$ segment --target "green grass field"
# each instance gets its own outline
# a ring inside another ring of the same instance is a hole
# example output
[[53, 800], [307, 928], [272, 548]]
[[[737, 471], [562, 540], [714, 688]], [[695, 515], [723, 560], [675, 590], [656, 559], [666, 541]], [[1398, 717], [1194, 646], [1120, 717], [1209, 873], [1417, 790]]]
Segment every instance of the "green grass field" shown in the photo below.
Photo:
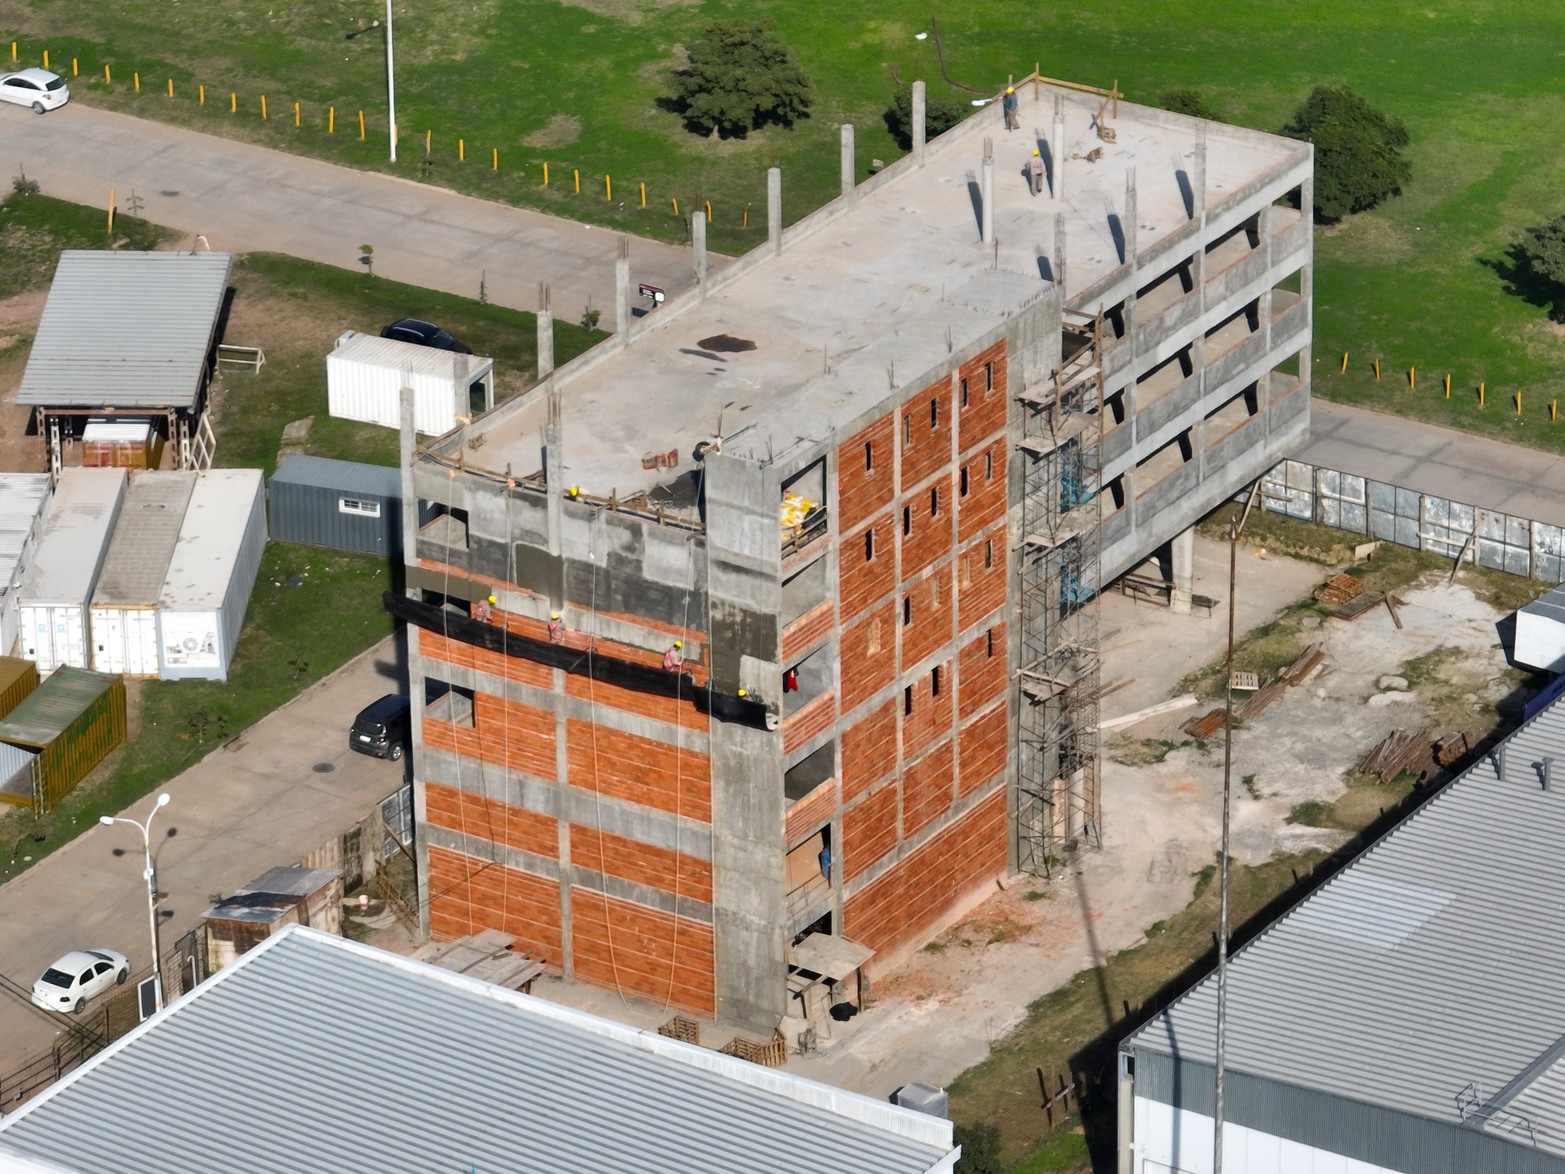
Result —
[[[898, 153], [882, 121], [896, 77], [928, 79], [934, 93], [966, 98], [942, 81], [933, 41], [913, 37], [937, 18], [952, 80], [989, 91], [1041, 62], [1044, 74], [1104, 85], [1117, 80], [1132, 99], [1151, 101], [1172, 86], [1196, 86], [1226, 118], [1260, 128], [1277, 128], [1315, 83], [1348, 82], [1411, 129], [1414, 178], [1403, 197], [1317, 237], [1317, 393], [1552, 449], [1565, 449], [1565, 424], [1549, 421], [1549, 405], [1565, 388], [1561, 333], [1539, 309], [1508, 293], [1492, 265], [1519, 228], [1558, 212], [1565, 157], [1548, 145], [1565, 103], [1556, 90], [1565, 10], [1485, 0], [1225, 4], [1207, 0], [1044, 7], [981, 0], [940, 8], [846, 0], [821, 21], [819, 4], [782, 0], [744, 11], [728, 0], [584, 0], [397, 0], [396, 37], [401, 159], [394, 170], [411, 178], [423, 174], [424, 131], [432, 132], [431, 181], [670, 239], [685, 233], [669, 202], [712, 201], [714, 248], [742, 252], [765, 232], [758, 215], [741, 228], [745, 207], [764, 206], [764, 169], [784, 167], [786, 216], [793, 220], [830, 197], [837, 180], [836, 125], [856, 123], [861, 164]], [[79, 99], [366, 167], [388, 169], [382, 41], [375, 30], [349, 43], [342, 34], [381, 13], [378, 0], [208, 5], [135, 0], [92, 6], [60, 0], [0, 0], [0, 54], [16, 39], [20, 61], [80, 66]], [[694, 137], [656, 103], [683, 48], [707, 20], [742, 13], [772, 18], [815, 84], [815, 116], [791, 130], [769, 129], [738, 142]], [[326, 107], [336, 106], [336, 135], [326, 135]], [[367, 141], [358, 141], [357, 110], [368, 118]], [[604, 175], [614, 177], [614, 201], [604, 200]], [[639, 182], [647, 183], [649, 208], [639, 208]], [[551, 187], [541, 186], [542, 163], [551, 164]]]

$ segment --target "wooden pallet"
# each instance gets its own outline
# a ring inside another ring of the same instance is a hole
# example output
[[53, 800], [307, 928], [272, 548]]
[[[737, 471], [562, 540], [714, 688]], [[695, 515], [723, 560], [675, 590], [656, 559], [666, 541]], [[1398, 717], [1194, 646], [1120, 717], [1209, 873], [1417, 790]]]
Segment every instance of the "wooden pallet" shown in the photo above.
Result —
[[776, 1032], [771, 1040], [764, 1042], [750, 1040], [737, 1036], [719, 1049], [720, 1053], [768, 1067], [782, 1067], [786, 1065], [787, 1055], [787, 1042], [781, 1032]]
[[1346, 603], [1366, 591], [1366, 586], [1362, 581], [1351, 575], [1345, 573], [1334, 576], [1314, 592], [1314, 597], [1317, 601], [1335, 606]]
[[700, 1024], [683, 1016], [675, 1016], [658, 1028], [658, 1034], [684, 1042], [699, 1045]]
[[1386, 598], [1385, 593], [1377, 591], [1365, 591], [1336, 607], [1331, 613], [1333, 618], [1349, 621], [1355, 621], [1372, 610], [1384, 604]]

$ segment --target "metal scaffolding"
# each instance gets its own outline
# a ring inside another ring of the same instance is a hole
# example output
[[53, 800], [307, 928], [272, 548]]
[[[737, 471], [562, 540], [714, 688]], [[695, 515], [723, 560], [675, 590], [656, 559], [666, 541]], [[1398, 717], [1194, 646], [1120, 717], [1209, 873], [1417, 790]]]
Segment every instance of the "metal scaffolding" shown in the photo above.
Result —
[[1022, 514], [1020, 670], [1018, 674], [1018, 863], [1023, 871], [1048, 876], [1073, 850], [1099, 844], [1099, 615], [1102, 433], [1103, 429], [1102, 311], [1095, 318], [1068, 312], [1063, 328], [1061, 361], [1051, 378], [1021, 395], [1025, 421], [1020, 455], [1024, 461]]

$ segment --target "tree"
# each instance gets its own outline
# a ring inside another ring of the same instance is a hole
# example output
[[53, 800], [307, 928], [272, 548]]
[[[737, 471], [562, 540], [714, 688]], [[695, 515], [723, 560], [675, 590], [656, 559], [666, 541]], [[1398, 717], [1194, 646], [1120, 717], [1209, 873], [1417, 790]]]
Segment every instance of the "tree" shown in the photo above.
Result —
[[1507, 250], [1503, 261], [1485, 262], [1508, 282], [1507, 292], [1520, 296], [1531, 303], [1545, 308], [1551, 320], [1558, 322], [1565, 321], [1565, 215], [1559, 215], [1542, 224], [1526, 228]]
[[1281, 133], [1315, 144], [1315, 210], [1322, 218], [1335, 220], [1372, 207], [1399, 191], [1411, 178], [1411, 165], [1399, 152], [1410, 143], [1404, 124], [1377, 111], [1350, 88], [1317, 86]]
[[810, 114], [810, 82], [773, 29], [741, 21], [718, 21], [708, 26], [688, 51], [688, 65], [674, 74], [675, 89], [671, 102], [692, 126], [709, 132], [713, 137], [743, 137], [747, 132], [772, 122], [786, 127]]
[[[926, 139], [932, 139], [950, 129], [965, 118], [971, 109], [959, 99], [929, 95], [926, 90], [925, 130]], [[910, 149], [912, 140], [912, 95], [910, 86], [901, 86], [895, 91], [893, 103], [883, 116], [888, 128], [903, 150]]]
[[962, 1155], [958, 1160], [956, 1167], [957, 1174], [1000, 1174], [1004, 1168], [1000, 1160], [1000, 1135], [998, 1129], [991, 1124], [981, 1123], [968, 1127], [956, 1126], [954, 1130], [954, 1141], [962, 1150]]
[[1215, 109], [1208, 105], [1200, 91], [1192, 88], [1178, 88], [1164, 92], [1156, 104], [1169, 111], [1209, 121], [1223, 121], [1222, 117]]

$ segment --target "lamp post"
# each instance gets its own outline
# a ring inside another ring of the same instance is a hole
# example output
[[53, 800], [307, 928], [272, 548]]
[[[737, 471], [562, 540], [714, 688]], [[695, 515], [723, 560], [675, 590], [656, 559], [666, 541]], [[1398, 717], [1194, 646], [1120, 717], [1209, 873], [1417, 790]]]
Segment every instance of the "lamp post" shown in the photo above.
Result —
[[[386, 0], [386, 14], [384, 24], [385, 31], [389, 129], [389, 157], [391, 162], [397, 162], [397, 133], [394, 73], [394, 49], [392, 0]], [[366, 30], [360, 29], [345, 33], [345, 39], [352, 40]], [[381, 27], [381, 21], [375, 20], [370, 23], [369, 28]]]
[[157, 811], [168, 804], [170, 797], [166, 792], [158, 796], [153, 808], [144, 821], [106, 815], [100, 817], [100, 823], [107, 826], [122, 823], [135, 827], [141, 832], [144, 848], [144, 878], [147, 883], [147, 893], [154, 988], [156, 1010], [162, 1010], [163, 1004], [160, 957], [157, 923], [157, 893], [153, 860], [151, 849], [150, 828]]

